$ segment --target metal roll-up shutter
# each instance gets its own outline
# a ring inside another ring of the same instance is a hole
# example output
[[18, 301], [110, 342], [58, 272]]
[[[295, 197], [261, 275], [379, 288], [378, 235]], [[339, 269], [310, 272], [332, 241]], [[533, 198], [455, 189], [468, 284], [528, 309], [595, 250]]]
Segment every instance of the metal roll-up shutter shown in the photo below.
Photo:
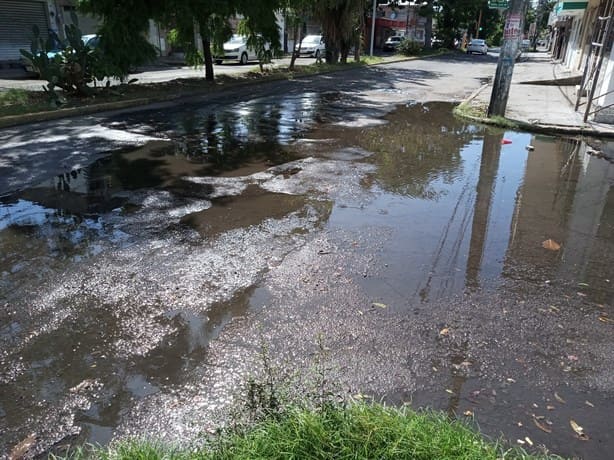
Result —
[[30, 1], [0, 0], [0, 61], [10, 61], [20, 59], [20, 49], [30, 49], [33, 25], [37, 25], [43, 38], [47, 37], [49, 26], [46, 3], [42, 1]]

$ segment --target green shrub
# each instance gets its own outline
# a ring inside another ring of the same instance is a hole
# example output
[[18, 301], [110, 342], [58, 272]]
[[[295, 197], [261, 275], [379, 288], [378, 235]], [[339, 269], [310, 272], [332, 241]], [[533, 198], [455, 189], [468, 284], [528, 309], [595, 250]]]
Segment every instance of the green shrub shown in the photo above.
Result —
[[423, 47], [419, 42], [406, 38], [399, 45], [397, 50], [400, 53], [407, 56], [411, 56], [418, 55]]
[[104, 66], [100, 51], [96, 48], [90, 48], [81, 41], [81, 32], [77, 25], [71, 23], [66, 29], [67, 42], [65, 48], [54, 55], [47, 54], [56, 49], [56, 45], [50, 39], [44, 40], [40, 37], [40, 32], [36, 26], [32, 27], [34, 35], [30, 51], [21, 49], [21, 53], [41, 78], [49, 82], [44, 88], [49, 94], [53, 102], [58, 105], [63, 102], [60, 95], [54, 89], [59, 88], [69, 94], [82, 96], [90, 94], [92, 89], [89, 85], [97, 79], [105, 78]]

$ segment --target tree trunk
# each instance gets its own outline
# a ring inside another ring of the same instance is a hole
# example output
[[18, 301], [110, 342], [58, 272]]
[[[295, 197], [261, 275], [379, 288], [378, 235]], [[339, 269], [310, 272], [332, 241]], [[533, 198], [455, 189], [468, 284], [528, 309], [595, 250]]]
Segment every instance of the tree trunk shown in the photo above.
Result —
[[204, 37], [203, 35], [202, 40], [204, 57], [205, 69], [205, 80], [210, 81], [214, 81], [213, 59], [211, 51], [211, 43], [209, 37]]
[[[294, 68], [296, 59], [300, 53], [301, 42], [300, 41], [300, 31], [299, 27], [295, 24], [294, 28], [293, 37], [293, 47], [292, 51], [291, 60], [288, 70], [290, 71], [294, 71]], [[296, 47], [298, 43], [298, 48]]]
[[425, 33], [424, 40], [425, 38], [424, 49], [432, 49], [432, 40], [433, 18], [433, 0], [429, 0], [425, 8], [429, 9], [428, 10], [428, 15], [426, 16], [425, 29]]

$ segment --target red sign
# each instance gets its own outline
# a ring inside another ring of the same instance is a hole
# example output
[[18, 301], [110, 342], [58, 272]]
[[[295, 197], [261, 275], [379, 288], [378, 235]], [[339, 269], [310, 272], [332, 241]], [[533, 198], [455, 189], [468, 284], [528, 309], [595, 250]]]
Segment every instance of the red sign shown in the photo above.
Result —
[[517, 14], [510, 14], [507, 18], [505, 25], [504, 32], [504, 39], [518, 39], [521, 33], [520, 27], [521, 21], [521, 15]]

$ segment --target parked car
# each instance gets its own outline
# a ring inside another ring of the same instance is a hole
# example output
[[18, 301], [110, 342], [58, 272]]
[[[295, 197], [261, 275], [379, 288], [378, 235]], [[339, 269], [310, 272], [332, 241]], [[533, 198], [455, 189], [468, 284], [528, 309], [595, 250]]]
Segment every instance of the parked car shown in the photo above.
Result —
[[488, 49], [487, 45], [484, 39], [472, 39], [467, 47], [466, 53], [469, 54], [478, 53], [486, 55], [488, 51]]
[[[324, 54], [326, 50], [324, 41], [322, 35], [307, 35], [301, 42], [300, 47], [300, 51], [299, 56], [308, 56], [313, 57], [317, 59]], [[297, 44], [295, 47], [295, 51], [299, 51], [299, 47]]]
[[404, 37], [400, 36], [391, 36], [386, 39], [386, 40], [382, 48], [383, 51], [396, 51], [401, 42], [403, 41]]
[[247, 38], [241, 35], [236, 34], [231, 37], [231, 39], [223, 44], [223, 48], [224, 54], [215, 56], [215, 63], [220, 65], [224, 61], [235, 61], [241, 64], [246, 64], [251, 60], [259, 60], [256, 50], [252, 49], [247, 46]]
[[93, 49], [98, 48], [100, 41], [100, 36], [96, 34], [88, 34], [86, 35], [82, 35], [81, 38], [83, 44]]
[[[47, 42], [51, 47], [46, 54], [48, 59], [54, 59], [56, 55], [60, 55], [64, 51], [65, 47], [64, 45], [55, 32], [50, 32], [48, 36]], [[20, 59], [22, 65], [26, 72], [38, 75], [38, 70], [34, 68], [32, 61], [26, 57], [22, 55]], [[37, 55], [41, 55], [43, 51], [39, 51]]]
[[[62, 42], [58, 40], [52, 41], [54, 48], [50, 50], [46, 53], [49, 60], [53, 59], [57, 56], [62, 56], [62, 54], [66, 52], [66, 48]], [[93, 49], [98, 48], [100, 40], [100, 36], [96, 34], [89, 34], [81, 36], [81, 40], [83, 44]], [[26, 72], [38, 75], [38, 70], [34, 68], [32, 62], [26, 57], [22, 56], [21, 61]], [[43, 52], [39, 51], [39, 55]]]

